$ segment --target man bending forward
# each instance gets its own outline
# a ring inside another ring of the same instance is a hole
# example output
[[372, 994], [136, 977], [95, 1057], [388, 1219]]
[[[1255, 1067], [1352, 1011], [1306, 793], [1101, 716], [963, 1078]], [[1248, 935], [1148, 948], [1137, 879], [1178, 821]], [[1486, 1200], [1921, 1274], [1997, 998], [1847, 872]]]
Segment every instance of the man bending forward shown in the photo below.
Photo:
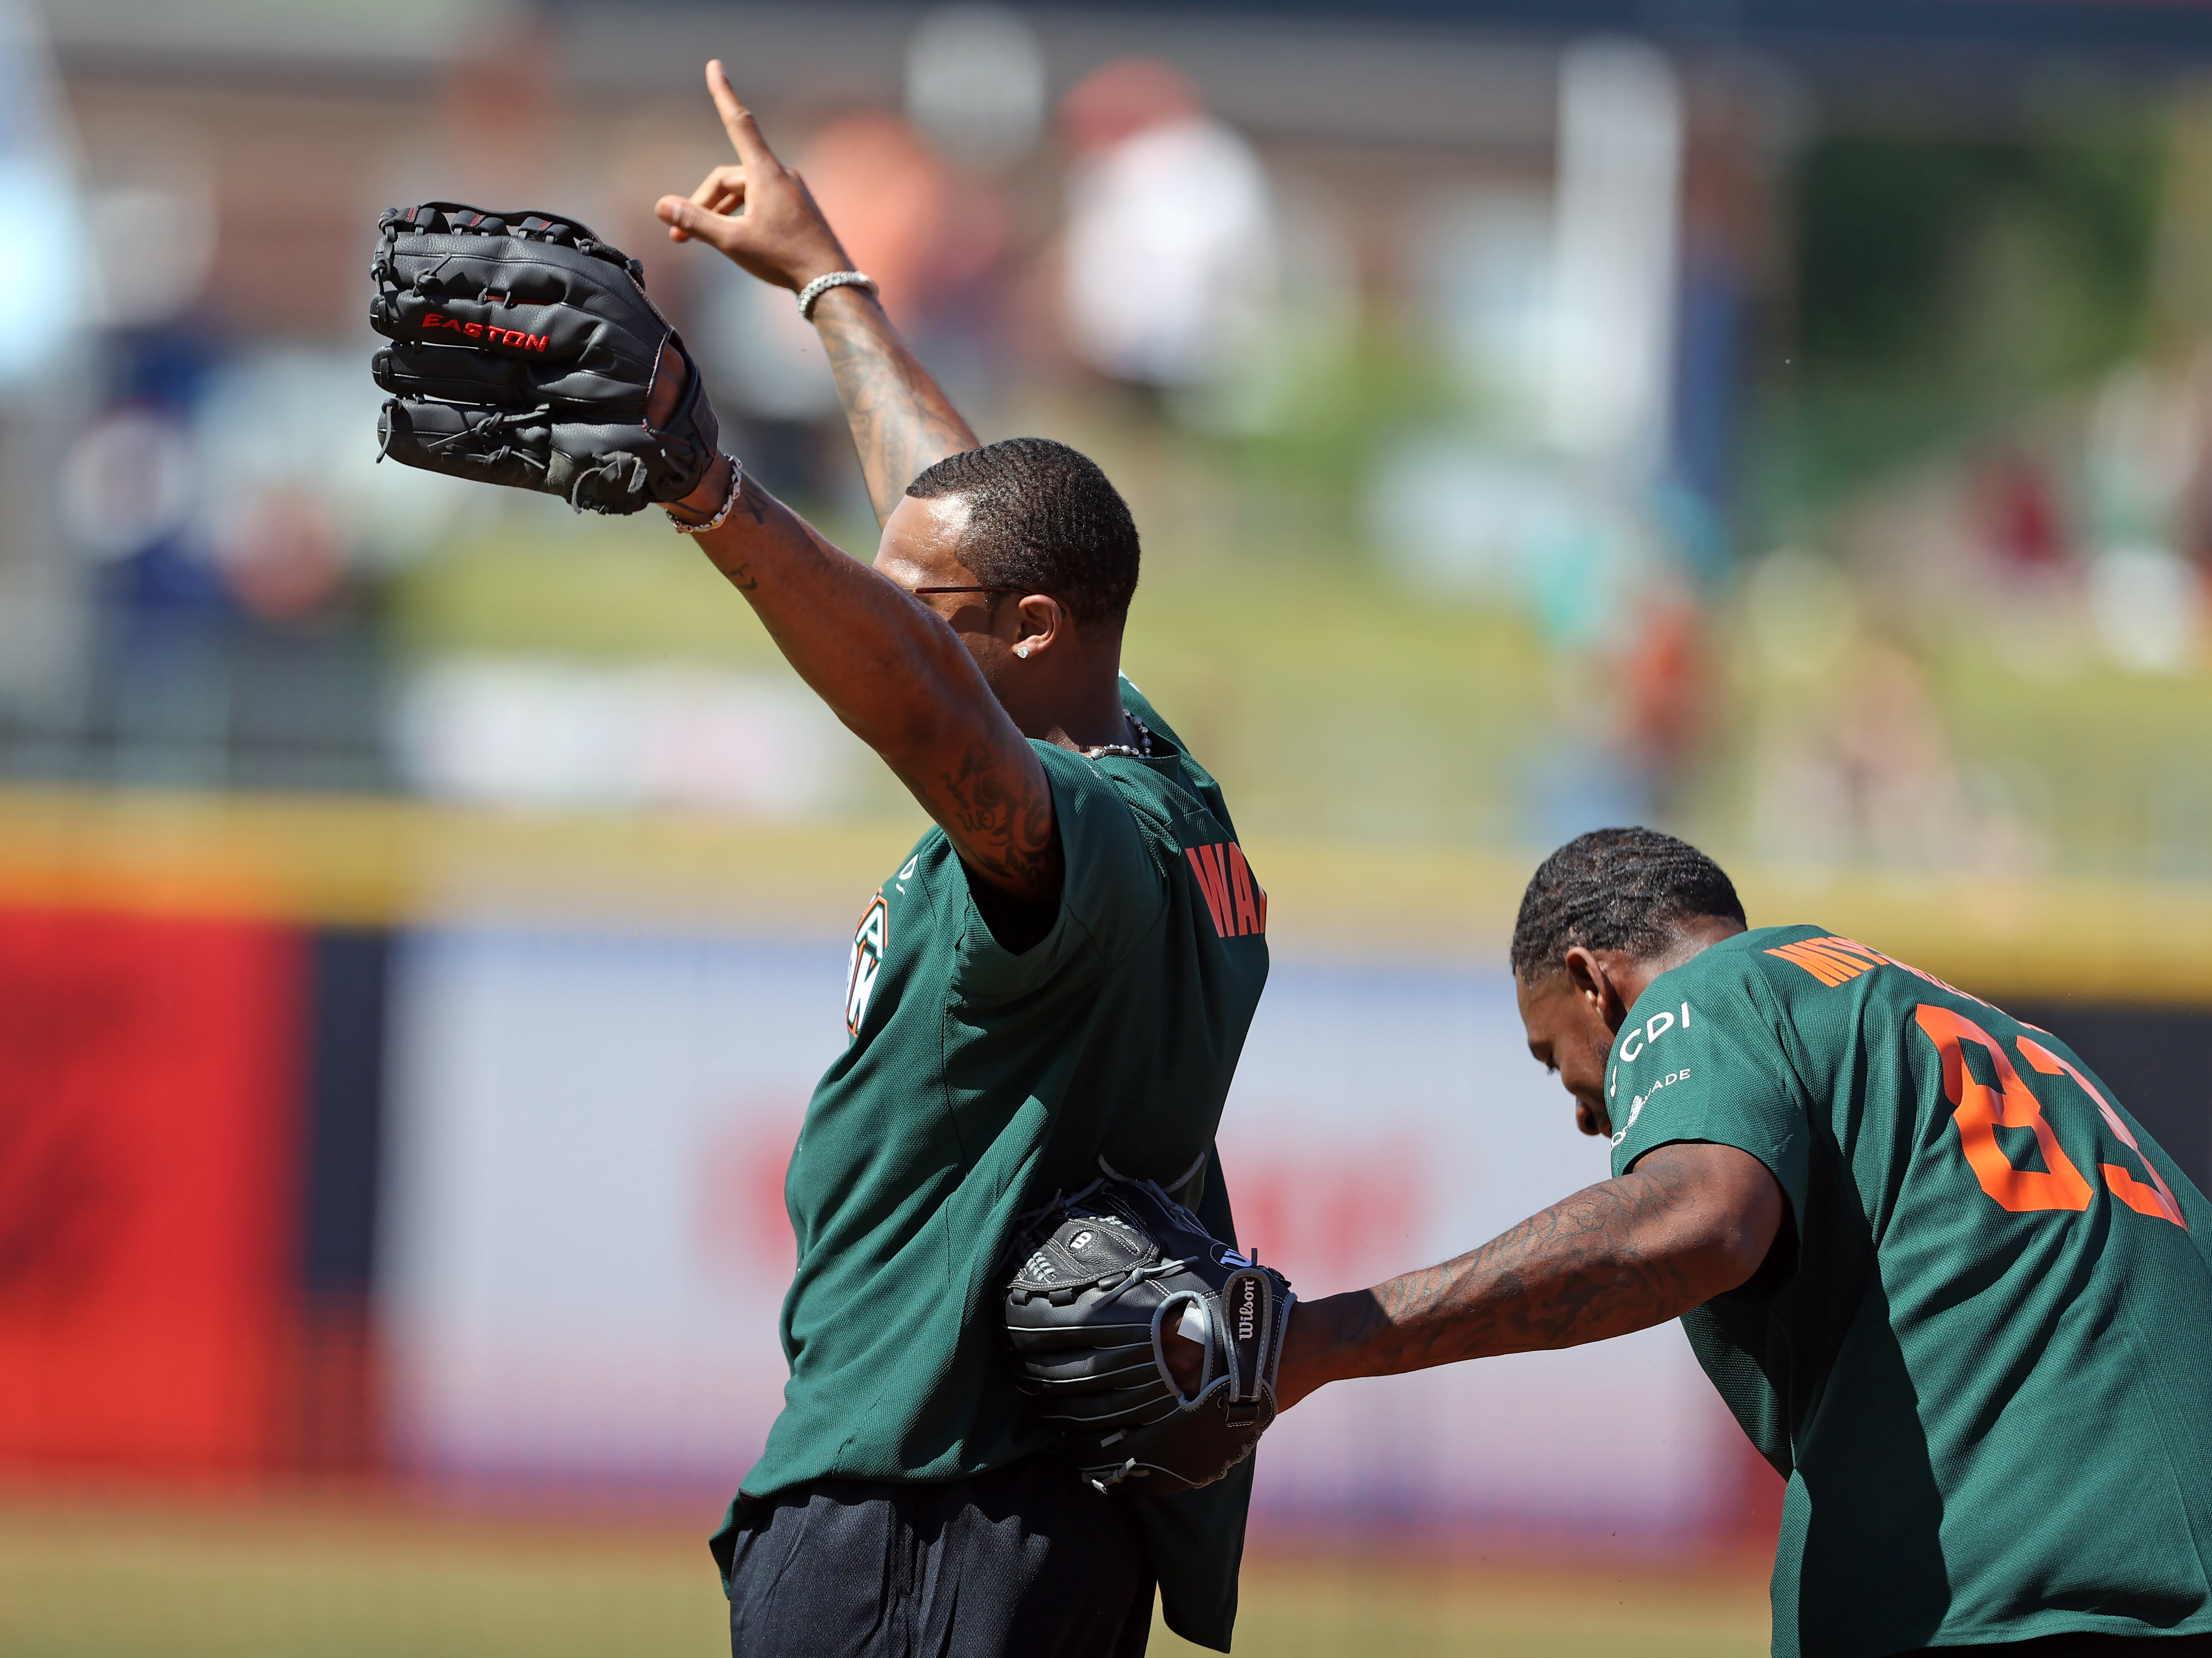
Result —
[[1512, 944], [1512, 965], [1531, 1051], [1561, 1076], [1584, 1132], [1610, 1139], [1613, 1177], [1559, 1203], [1468, 1255], [1383, 1285], [1300, 1306], [1290, 1321], [1281, 1372], [1286, 1400], [1332, 1379], [1594, 1341], [1680, 1317], [1698, 1357], [1755, 1445], [1789, 1481], [1772, 1588], [1777, 1658], [1876, 1658], [1929, 1649], [2179, 1658], [2212, 1647], [2212, 1206], [2058, 1039], [1866, 945], [1808, 925], [1750, 930], [1729, 878], [1694, 847], [1646, 829], [1589, 834], [1552, 854], [1528, 884]]

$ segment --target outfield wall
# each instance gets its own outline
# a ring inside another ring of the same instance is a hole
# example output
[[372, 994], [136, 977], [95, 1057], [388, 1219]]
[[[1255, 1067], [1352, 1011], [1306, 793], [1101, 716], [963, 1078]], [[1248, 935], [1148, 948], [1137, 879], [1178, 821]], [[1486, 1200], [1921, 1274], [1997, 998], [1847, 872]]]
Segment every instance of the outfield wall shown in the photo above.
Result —
[[[700, 820], [537, 820], [355, 802], [167, 799], [40, 792], [0, 797], [0, 1467], [115, 1465], [142, 1470], [380, 1468], [455, 1484], [725, 1491], [758, 1450], [783, 1381], [775, 1320], [792, 1260], [781, 1174], [812, 1081], [841, 1044], [846, 937], [868, 893], [903, 853], [911, 824], [754, 829]], [[1316, 1294], [1454, 1254], [1604, 1171], [1602, 1148], [1575, 1134], [1565, 1096], [1527, 1058], [1498, 954], [1516, 870], [1452, 854], [1289, 847], [1253, 853], [1269, 884], [1276, 967], [1225, 1116], [1221, 1143], [1244, 1240]], [[1262, 1526], [1512, 1529], [1668, 1545], [1734, 1532], [1746, 1515], [1747, 1454], [1671, 1327], [1601, 1346], [1329, 1389], [1286, 1419], [1261, 1456]], [[2202, 1178], [2212, 1151], [2203, 1059], [2212, 1048], [2212, 957], [2196, 1005], [2126, 1002], [2081, 1017], [2054, 989], [2108, 985], [2130, 925], [2186, 941], [2203, 893], [1954, 892], [1947, 913], [1907, 887], [1765, 896], [1752, 878], [1754, 920], [1806, 913], [2002, 999], [2023, 990]]]

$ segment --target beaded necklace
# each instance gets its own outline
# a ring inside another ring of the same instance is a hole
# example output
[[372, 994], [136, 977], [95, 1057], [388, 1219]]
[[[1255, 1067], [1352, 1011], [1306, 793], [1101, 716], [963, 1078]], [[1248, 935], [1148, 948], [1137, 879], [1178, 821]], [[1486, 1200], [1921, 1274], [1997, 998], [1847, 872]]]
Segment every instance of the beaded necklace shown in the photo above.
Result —
[[1094, 758], [1114, 755], [1147, 760], [1155, 757], [1152, 734], [1139, 717], [1125, 712], [1125, 717], [1139, 736], [1139, 746], [1119, 744], [1107, 744], [1083, 750], [1087, 756]]

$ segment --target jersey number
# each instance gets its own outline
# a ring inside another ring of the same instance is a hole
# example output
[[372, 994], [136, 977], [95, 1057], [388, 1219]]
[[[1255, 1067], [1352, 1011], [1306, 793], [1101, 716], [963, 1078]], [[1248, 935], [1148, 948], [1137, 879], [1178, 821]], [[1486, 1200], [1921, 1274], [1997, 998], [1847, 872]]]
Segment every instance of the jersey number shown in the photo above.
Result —
[[[2002, 1207], [2014, 1212], [2087, 1210], [2094, 1191], [2067, 1156], [2044, 1116], [2041, 1102], [2014, 1069], [1999, 1042], [1974, 1022], [1949, 1009], [1924, 1004], [1917, 1008], [1916, 1022], [1940, 1054], [1945, 1092], [1953, 1107], [1962, 1149], [1984, 1193]], [[2141, 1163], [2150, 1181], [2146, 1186], [2119, 1164], [2101, 1162], [2097, 1167], [2109, 1190], [2130, 1209], [2187, 1228], [2178, 1204], [2124, 1121], [2080, 1070], [2024, 1035], [2014, 1040], [2029, 1066], [2045, 1076], [2067, 1075], [2094, 1101], [2107, 1126]], [[1996, 1139], [1998, 1127], [2032, 1130], [2046, 1168], [2042, 1171], [2017, 1168]], [[1963, 1045], [1969, 1042], [1984, 1048], [1993, 1061], [1998, 1084], [1993, 1087], [1976, 1081], [1966, 1066]]]

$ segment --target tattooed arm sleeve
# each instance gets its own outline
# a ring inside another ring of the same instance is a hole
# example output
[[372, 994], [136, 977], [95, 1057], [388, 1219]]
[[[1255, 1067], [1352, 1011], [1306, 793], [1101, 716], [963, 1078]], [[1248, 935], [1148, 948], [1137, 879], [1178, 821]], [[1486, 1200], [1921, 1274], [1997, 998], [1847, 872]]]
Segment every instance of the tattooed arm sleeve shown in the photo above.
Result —
[[1300, 1305], [1288, 1327], [1279, 1392], [1286, 1404], [1331, 1380], [1407, 1372], [1471, 1358], [1585, 1344], [1662, 1323], [1747, 1281], [1763, 1261], [1783, 1219], [1783, 1192], [1771, 1172], [1749, 1153], [1726, 1145], [1697, 1143], [1665, 1145], [1647, 1155], [1627, 1174], [1595, 1184], [1549, 1207], [1467, 1254], [1373, 1287]]
[[976, 436], [905, 344], [873, 295], [855, 286], [827, 292], [814, 306], [814, 320], [828, 356], [878, 522], [887, 519], [912, 479], [938, 459], [978, 446]]

